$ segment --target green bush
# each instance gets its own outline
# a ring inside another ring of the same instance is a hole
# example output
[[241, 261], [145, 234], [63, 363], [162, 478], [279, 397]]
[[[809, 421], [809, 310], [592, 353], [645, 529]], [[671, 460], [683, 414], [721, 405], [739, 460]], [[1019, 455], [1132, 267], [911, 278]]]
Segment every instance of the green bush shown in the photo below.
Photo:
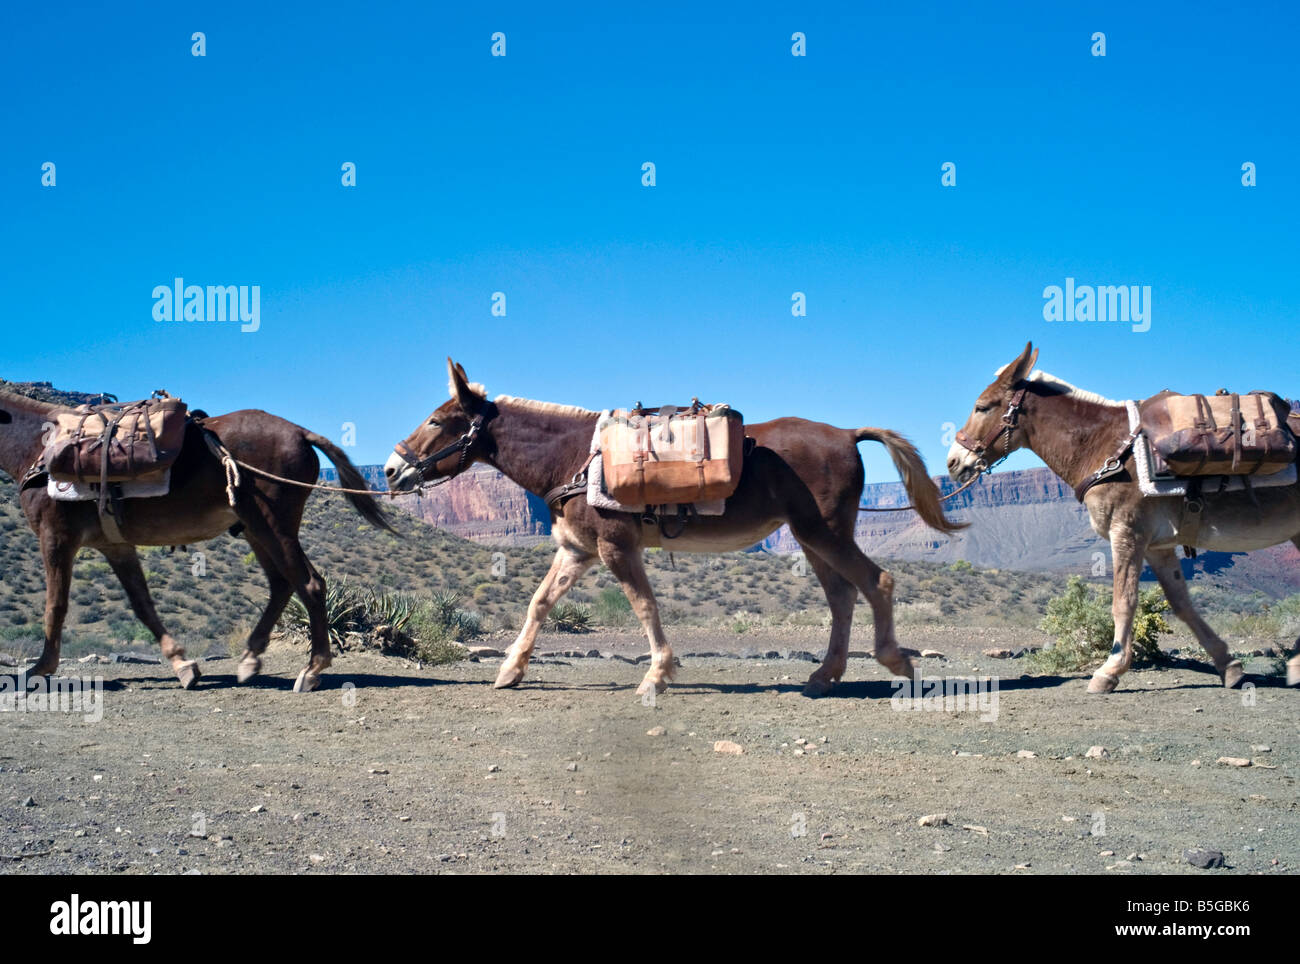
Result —
[[405, 625], [405, 632], [416, 641], [416, 655], [426, 662], [445, 662], [452, 652], [461, 652], [454, 644], [480, 636], [483, 630], [481, 614], [459, 607], [460, 594], [452, 592], [441, 592], [416, 605]]
[[617, 627], [626, 625], [631, 622], [632, 614], [631, 604], [620, 587], [615, 585], [603, 588], [597, 596], [592, 615], [595, 622], [599, 625]]
[[[1030, 670], [1042, 673], [1074, 672], [1092, 668], [1106, 659], [1112, 648], [1115, 628], [1111, 612], [1112, 592], [1087, 583], [1079, 577], [1071, 576], [1064, 592], [1049, 601], [1040, 629], [1056, 637], [1055, 645], [1031, 655], [1028, 662]], [[1159, 636], [1172, 631], [1163, 615], [1170, 607], [1161, 589], [1155, 588], [1140, 591], [1133, 627], [1133, 647], [1135, 664], [1155, 662], [1164, 658], [1158, 643]]]

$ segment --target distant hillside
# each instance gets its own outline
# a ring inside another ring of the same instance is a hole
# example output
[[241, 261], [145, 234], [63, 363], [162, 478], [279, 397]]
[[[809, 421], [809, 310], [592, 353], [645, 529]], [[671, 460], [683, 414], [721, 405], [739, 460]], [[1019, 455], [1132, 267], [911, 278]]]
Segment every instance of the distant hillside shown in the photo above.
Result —
[[84, 404], [99, 403], [106, 400], [105, 395], [67, 391], [56, 389], [48, 382], [10, 382], [0, 378], [0, 389], [50, 403], [74, 407]]
[[[542, 499], [524, 490], [491, 466], [477, 463], [448, 482], [428, 490], [425, 496], [406, 494], [396, 497], [395, 506], [427, 523], [466, 539], [496, 545], [533, 545], [546, 540], [550, 531], [550, 513]], [[368, 465], [359, 468], [375, 491], [388, 491], [382, 466]], [[325, 463], [322, 467], [322, 480], [337, 484], [337, 470]]]

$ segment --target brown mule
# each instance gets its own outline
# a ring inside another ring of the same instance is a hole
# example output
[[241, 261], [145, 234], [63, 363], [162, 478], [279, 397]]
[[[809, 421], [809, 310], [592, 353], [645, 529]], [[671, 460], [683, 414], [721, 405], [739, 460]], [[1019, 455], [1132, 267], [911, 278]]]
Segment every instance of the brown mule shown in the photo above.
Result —
[[[561, 596], [598, 560], [605, 563], [621, 584], [650, 641], [653, 659], [637, 693], [663, 692], [674, 673], [673, 656], [662, 629], [655, 598], [642, 563], [642, 548], [661, 545], [683, 552], [723, 552], [748, 548], [787, 522], [824, 589], [833, 615], [828, 654], [805, 686], [807, 695], [826, 694], [845, 672], [851, 623], [858, 593], [862, 591], [873, 608], [876, 658], [896, 675], [912, 676], [911, 660], [901, 652], [893, 631], [892, 578], [862, 553], [852, 537], [865, 475], [856, 444], [867, 439], [886, 445], [923, 520], [945, 533], [962, 527], [944, 518], [938, 492], [915, 448], [893, 432], [875, 428], [843, 429], [794, 417], [745, 426], [756, 445], [746, 461], [741, 480], [721, 516], [693, 518], [679, 537], [665, 541], [659, 526], [646, 524], [637, 515], [591, 507], [582, 490], [552, 506], [553, 536], [558, 545], [553, 564], [531, 601], [526, 621], [498, 674], [496, 687], [512, 687], [523, 679], [540, 625]], [[490, 463], [530, 492], [545, 497], [584, 469], [599, 412], [502, 396], [489, 403], [481, 386], [470, 384], [463, 368], [448, 360], [451, 397], [401, 444], [385, 466], [391, 492], [410, 490], [423, 481], [454, 475], [476, 460]]]
[[[44, 474], [25, 481], [19, 499], [30, 526], [38, 536], [47, 579], [43, 653], [31, 673], [44, 676], [56, 671], [76, 552], [83, 546], [99, 549], [124, 587], [135, 615], [152, 632], [184, 688], [192, 688], [200, 676], [199, 667], [165, 629], [156, 612], [135, 547], [139, 545], [186, 545], [205, 540], [239, 525], [270, 583], [270, 601], [251, 635], [237, 671], [242, 683], [261, 670], [260, 656], [290, 596], [296, 592], [310, 616], [311, 660], [295, 681], [294, 691], [308, 692], [320, 685], [320, 674], [331, 662], [325, 612], [325, 582], [308, 560], [297, 536], [309, 489], [266, 480], [250, 472], [242, 472], [233, 509], [228, 502], [224, 467], [209, 449], [196, 422], [188, 423], [182, 452], [172, 469], [170, 493], [163, 497], [126, 501], [120, 528], [124, 542], [112, 542], [103, 532], [95, 503], [54, 501], [47, 493]], [[364, 489], [365, 480], [344, 453], [327, 439], [261, 410], [244, 410], [205, 420], [204, 424], [236, 459], [285, 478], [315, 484], [320, 466], [313, 446], [322, 450], [337, 467], [343, 487]], [[21, 481], [43, 452], [42, 438], [59, 407], [0, 390], [0, 469]], [[362, 495], [346, 497], [371, 524], [391, 530], [375, 499]]]
[[[1031, 450], [1076, 491], [1089, 484], [1082, 497], [1094, 530], [1111, 543], [1113, 560], [1113, 614], [1115, 629], [1112, 653], [1090, 680], [1089, 693], [1111, 693], [1132, 663], [1132, 632], [1144, 560], [1151, 566], [1175, 614], [1193, 631], [1228, 687], [1240, 686], [1244, 676], [1240, 661], [1231, 659], [1227, 646], [1194, 609], [1175, 549], [1188, 541], [1182, 496], [1143, 497], [1137, 482], [1129, 436], [1129, 418], [1124, 404], [1103, 398], [1033, 369], [1038, 353], [1028, 344], [1020, 357], [999, 371], [994, 381], [983, 390], [949, 454], [948, 467], [953, 480], [961, 484], [1019, 447]], [[1194, 542], [1198, 548], [1238, 553], [1291, 541], [1300, 547], [1300, 485], [1296, 484], [1202, 497], [1202, 518]], [[1288, 685], [1300, 686], [1300, 654], [1288, 662]], [[1106, 467], [1119, 469], [1090, 484], [1090, 478]]]

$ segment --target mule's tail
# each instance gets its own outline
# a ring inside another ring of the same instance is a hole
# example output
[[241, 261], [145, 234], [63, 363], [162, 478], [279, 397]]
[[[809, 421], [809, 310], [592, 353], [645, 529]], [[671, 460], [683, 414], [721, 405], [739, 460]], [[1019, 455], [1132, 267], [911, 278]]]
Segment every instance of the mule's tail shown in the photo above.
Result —
[[[338, 470], [341, 488], [364, 490], [370, 488], [365, 478], [342, 450], [329, 440], [315, 433], [304, 430], [306, 440], [312, 445], [324, 452]], [[349, 493], [344, 496], [362, 516], [374, 526], [397, 534], [375, 499], [371, 496]]]
[[945, 533], [952, 533], [968, 527], [969, 523], [955, 522], [947, 519], [943, 513], [940, 492], [930, 476], [923, 460], [913, 445], [904, 437], [890, 430], [863, 426], [853, 433], [857, 442], [866, 440], [878, 442], [886, 447], [900, 475], [913, 507], [928, 526]]

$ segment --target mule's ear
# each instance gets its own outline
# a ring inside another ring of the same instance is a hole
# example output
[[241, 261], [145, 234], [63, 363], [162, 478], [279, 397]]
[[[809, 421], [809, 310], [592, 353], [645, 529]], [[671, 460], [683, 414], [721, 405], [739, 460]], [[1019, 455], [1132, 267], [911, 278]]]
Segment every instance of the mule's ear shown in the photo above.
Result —
[[1032, 342], [1028, 342], [1022, 354], [1014, 361], [1003, 369], [1002, 380], [1009, 385], [1015, 385], [1027, 377], [1033, 368], [1038, 356], [1038, 350], [1032, 347]]
[[474, 414], [480, 408], [483, 396], [475, 392], [474, 388], [469, 382], [463, 367], [453, 361], [449, 356], [447, 360], [449, 376], [449, 392], [467, 414]]

